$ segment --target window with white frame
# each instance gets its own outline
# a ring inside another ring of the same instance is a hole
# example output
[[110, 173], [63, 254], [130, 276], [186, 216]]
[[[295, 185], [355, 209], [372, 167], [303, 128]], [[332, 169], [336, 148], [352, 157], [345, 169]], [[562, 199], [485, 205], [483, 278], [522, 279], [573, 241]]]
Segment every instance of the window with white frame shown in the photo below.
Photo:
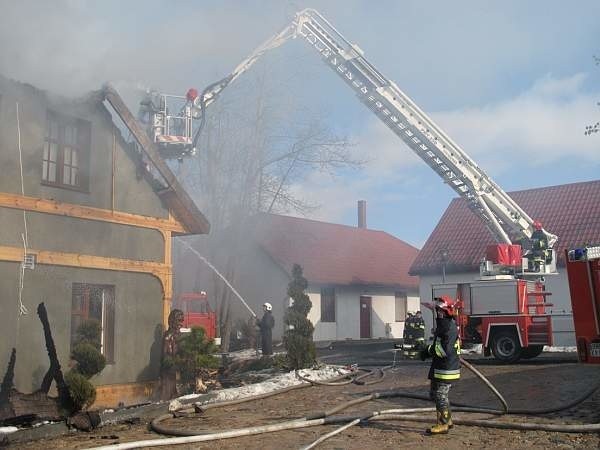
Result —
[[74, 119], [49, 111], [47, 115], [47, 121], [43, 151], [42, 166], [42, 182], [47, 185], [85, 191], [88, 189], [88, 167], [91, 144], [90, 123], [79, 119]]
[[89, 320], [96, 320], [101, 326], [101, 353], [105, 356], [107, 363], [114, 363], [114, 351], [115, 335], [114, 331], [115, 325], [115, 287], [112, 285], [102, 285], [82, 283], [73, 283], [72, 288], [71, 331], [71, 348], [76, 340], [78, 327], [83, 323]]

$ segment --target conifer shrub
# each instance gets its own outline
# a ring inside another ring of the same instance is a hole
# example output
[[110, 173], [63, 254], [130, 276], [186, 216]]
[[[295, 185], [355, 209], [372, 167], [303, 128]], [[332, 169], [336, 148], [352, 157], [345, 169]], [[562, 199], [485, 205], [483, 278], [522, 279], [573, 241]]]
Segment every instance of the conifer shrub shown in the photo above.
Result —
[[71, 358], [77, 362], [77, 366], [76, 368], [77, 372], [89, 379], [90, 378], [103, 370], [106, 364], [106, 359], [92, 343], [86, 342], [80, 342], [75, 344], [73, 348]]
[[305, 291], [308, 285], [308, 281], [304, 278], [302, 267], [296, 263], [292, 270], [292, 279], [288, 286], [288, 296], [293, 299], [293, 304], [289, 307], [284, 317], [285, 331], [283, 341], [285, 347], [287, 351], [287, 358], [289, 367], [293, 369], [299, 369], [309, 367], [315, 363], [316, 355], [313, 337], [314, 328], [307, 316], [313, 306], [309, 298]]
[[180, 373], [182, 383], [189, 387], [195, 385], [196, 379], [204, 369], [215, 369], [219, 367], [219, 359], [213, 354], [218, 350], [213, 340], [206, 337], [204, 328], [200, 327], [192, 327], [191, 332], [182, 335], [178, 343], [177, 353], [174, 357], [172, 363]]
[[96, 398], [96, 390], [92, 383], [83, 375], [74, 370], [70, 370], [65, 376], [65, 381], [68, 387], [72, 399], [74, 412], [79, 411], [92, 405]]
[[97, 350], [101, 351], [101, 335], [102, 331], [100, 322], [98, 320], [90, 319], [85, 321], [80, 324], [76, 331], [76, 342], [79, 343], [85, 342], [90, 344], [94, 346]]
[[101, 326], [99, 322], [95, 320], [87, 320], [81, 324], [76, 331], [76, 338], [72, 350], [71, 357], [76, 363], [75, 367], [65, 375], [65, 381], [69, 389], [73, 402], [73, 408], [75, 412], [88, 407], [94, 403], [96, 396], [96, 391], [94, 385], [88, 380], [103, 370], [106, 364], [106, 360], [104, 356], [101, 352]]

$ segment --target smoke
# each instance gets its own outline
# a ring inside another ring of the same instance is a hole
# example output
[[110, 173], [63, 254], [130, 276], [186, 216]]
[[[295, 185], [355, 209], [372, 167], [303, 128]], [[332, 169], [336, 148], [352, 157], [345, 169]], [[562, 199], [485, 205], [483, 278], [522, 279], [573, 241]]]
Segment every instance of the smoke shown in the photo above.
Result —
[[105, 82], [124, 85], [151, 87], [178, 92], [192, 86], [202, 86], [226, 73], [257, 44], [284, 24], [282, 14], [270, 13], [261, 24], [247, 20], [249, 7], [241, 4], [223, 6], [191, 3], [169, 6], [161, 2], [101, 2], [62, 0], [47, 2], [24, 0], [17, 2], [3, 2], [0, 23], [0, 74], [67, 96], [76, 96], [98, 88]]

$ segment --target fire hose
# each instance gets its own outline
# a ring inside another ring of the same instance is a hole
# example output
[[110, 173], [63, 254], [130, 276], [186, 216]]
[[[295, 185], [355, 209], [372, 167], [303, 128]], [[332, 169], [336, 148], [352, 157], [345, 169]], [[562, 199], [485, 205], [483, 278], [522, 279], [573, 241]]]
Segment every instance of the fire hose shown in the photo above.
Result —
[[[172, 429], [160, 423], [175, 416], [171, 414], [165, 414], [154, 419], [150, 425], [153, 430], [162, 434], [179, 436], [180, 437], [148, 440], [107, 446], [97, 448], [119, 450], [137, 448], [203, 442], [316, 426], [342, 424], [343, 426], [321, 437], [306, 448], [312, 448], [317, 444], [355, 424], [384, 420], [395, 420], [419, 422], [430, 422], [432, 418], [410, 415], [415, 413], [435, 411], [435, 408], [390, 409], [357, 415], [335, 416], [334, 414], [355, 405], [377, 399], [400, 397], [425, 400], [430, 400], [427, 396], [395, 390], [376, 392], [341, 404], [327, 411], [309, 414], [305, 417], [268, 425], [256, 426], [216, 432], [208, 430], [188, 430]], [[485, 377], [470, 364], [463, 360], [464, 365], [486, 384], [503, 405], [503, 409], [485, 408], [453, 402], [453, 412], [484, 413], [495, 415], [513, 414], [524, 415], [534, 415], [560, 411], [570, 408], [582, 402], [600, 388], [599, 383], [574, 400], [557, 407], [534, 410], [510, 409], [502, 396]], [[488, 419], [461, 419], [457, 418], [452, 421], [459, 425], [504, 429], [545, 431], [577, 433], [600, 432], [600, 423], [588, 424], [520, 423], [492, 421]], [[269, 393], [229, 402], [217, 403], [213, 407], [223, 406], [256, 400], [306, 386], [305, 383]], [[202, 412], [206, 410], [207, 404], [195, 409]], [[302, 377], [314, 384], [323, 384], [307, 378]], [[179, 412], [179, 414], [191, 409], [187, 406]]]

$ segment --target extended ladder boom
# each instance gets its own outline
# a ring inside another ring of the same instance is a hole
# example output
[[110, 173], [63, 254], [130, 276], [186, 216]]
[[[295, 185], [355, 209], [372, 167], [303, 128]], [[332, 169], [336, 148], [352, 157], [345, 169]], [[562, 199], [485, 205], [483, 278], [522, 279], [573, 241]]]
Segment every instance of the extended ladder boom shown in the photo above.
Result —
[[[319, 13], [312, 9], [305, 9], [297, 14], [293, 22], [258, 48], [227, 77], [208, 87], [194, 104], [202, 109], [212, 102], [224, 88], [254, 64], [266, 51], [278, 47], [291, 38], [301, 36], [319, 53], [326, 64], [353, 89], [360, 100], [419, 156], [456, 192], [467, 201], [469, 208], [482, 219], [499, 243], [512, 243], [509, 233], [518, 238], [531, 238], [534, 228], [534, 221], [439, 127], [392, 81], [387, 78], [368, 62], [360, 48], [346, 39]], [[544, 230], [550, 248], [555, 244], [558, 237]]]

